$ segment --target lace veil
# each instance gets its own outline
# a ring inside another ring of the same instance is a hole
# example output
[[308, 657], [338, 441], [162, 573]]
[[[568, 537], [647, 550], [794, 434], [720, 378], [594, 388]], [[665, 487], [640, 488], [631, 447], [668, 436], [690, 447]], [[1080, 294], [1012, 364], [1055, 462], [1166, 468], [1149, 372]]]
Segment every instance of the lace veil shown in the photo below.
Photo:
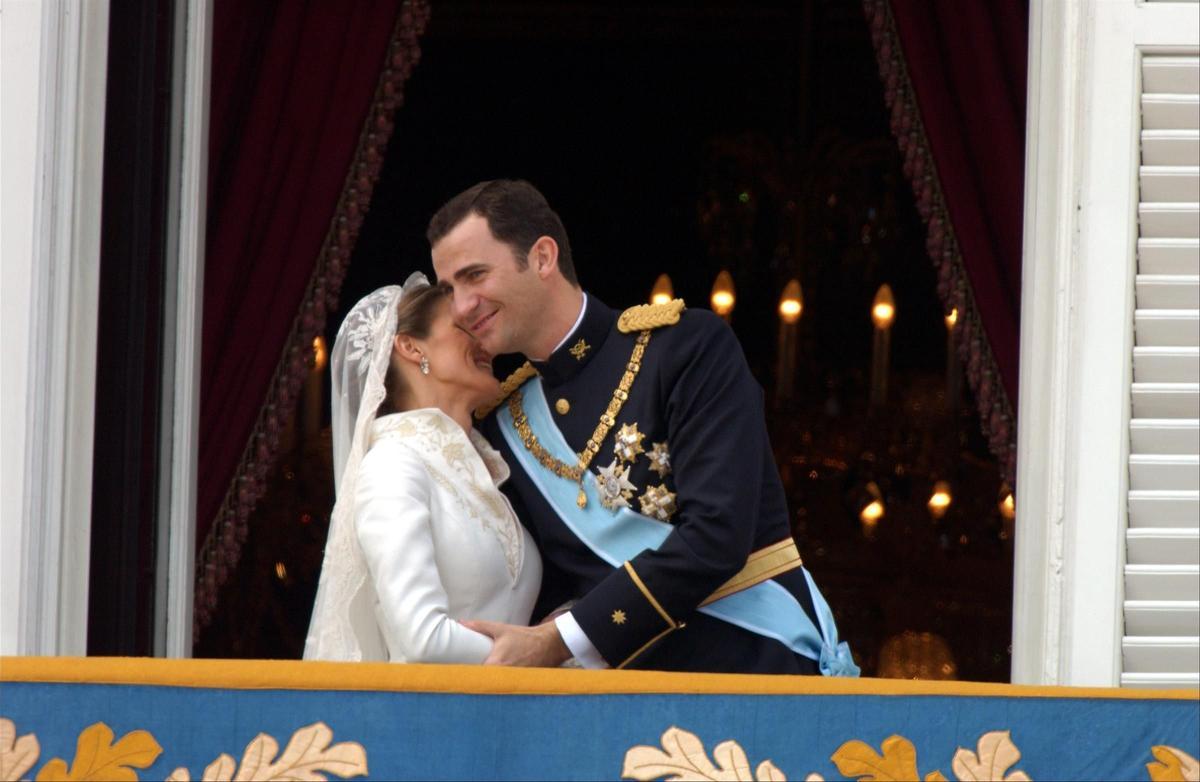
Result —
[[371, 427], [386, 392], [384, 384], [397, 325], [398, 306], [403, 296], [430, 283], [420, 272], [412, 274], [402, 286], [385, 286], [362, 298], [350, 311], [338, 331], [330, 361], [332, 380], [332, 429], [336, 500], [331, 518], [321, 573], [304, 652], [304, 659], [355, 661], [363, 659], [362, 638], [355, 628], [365, 622], [374, 623], [374, 600], [363, 590], [369, 572], [356, 538], [353, 514], [359, 467], [370, 445]]

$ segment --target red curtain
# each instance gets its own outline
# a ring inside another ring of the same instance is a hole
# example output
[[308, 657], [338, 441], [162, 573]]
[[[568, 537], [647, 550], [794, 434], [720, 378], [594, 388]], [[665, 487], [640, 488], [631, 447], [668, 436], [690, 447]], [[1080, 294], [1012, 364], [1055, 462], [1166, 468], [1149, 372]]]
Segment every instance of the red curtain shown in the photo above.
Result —
[[198, 503], [197, 624], [202, 628], [215, 605], [216, 591], [237, 560], [247, 515], [260, 495], [278, 443], [278, 435], [312, 355], [312, 340], [323, 328], [326, 309], [334, 305], [349, 255], [376, 179], [403, 85], [419, 55], [417, 39], [428, 17], [424, 0], [257, 2], [218, 0], [214, 8], [207, 243], [204, 288]]
[[1015, 413], [1018, 373], [1028, 6], [1023, 0], [863, 0], [895, 132], [928, 234], [928, 249], [939, 271], [939, 290], [947, 309], [959, 309], [958, 344], [989, 442], [1011, 484], [1015, 470]]

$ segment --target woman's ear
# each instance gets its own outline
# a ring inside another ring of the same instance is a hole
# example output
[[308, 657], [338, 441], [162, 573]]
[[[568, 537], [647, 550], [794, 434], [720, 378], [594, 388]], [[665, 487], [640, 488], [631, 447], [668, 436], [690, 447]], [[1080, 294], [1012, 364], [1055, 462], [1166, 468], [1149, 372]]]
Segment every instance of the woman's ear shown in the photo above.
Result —
[[394, 337], [393, 348], [393, 355], [398, 356], [402, 360], [410, 363], [414, 365], [419, 365], [423, 356], [423, 353], [411, 336], [399, 334]]

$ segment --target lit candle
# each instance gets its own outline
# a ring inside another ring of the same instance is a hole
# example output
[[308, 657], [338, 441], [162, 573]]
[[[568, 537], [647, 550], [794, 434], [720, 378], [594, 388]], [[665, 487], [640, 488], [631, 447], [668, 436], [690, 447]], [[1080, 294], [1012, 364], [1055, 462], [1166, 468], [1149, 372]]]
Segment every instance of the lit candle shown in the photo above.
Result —
[[874, 539], [879, 520], [886, 514], [886, 509], [879, 486], [873, 481], [867, 484], [867, 501], [860, 511], [859, 515], [864, 535], [867, 539]]
[[933, 487], [933, 491], [927, 504], [929, 510], [932, 517], [936, 520], [943, 518], [952, 502], [952, 496], [950, 486], [946, 481], [937, 481]]
[[669, 303], [674, 297], [672, 283], [668, 275], [664, 273], [659, 275], [652, 289], [650, 297], [650, 303], [658, 305]]
[[872, 319], [875, 327], [873, 339], [870, 402], [872, 406], [882, 406], [887, 400], [888, 374], [890, 359], [890, 329], [895, 317], [895, 305], [891, 287], [884, 283], [878, 290], [872, 306]]
[[791, 399], [794, 393], [798, 323], [803, 310], [803, 300], [801, 288], [798, 280], [792, 278], [785, 286], [779, 304], [780, 327], [778, 345], [778, 358], [776, 382], [777, 401], [783, 401]]
[[304, 412], [302, 437], [306, 439], [317, 436], [320, 429], [322, 405], [323, 401], [322, 386], [322, 375], [327, 362], [327, 355], [325, 342], [322, 336], [317, 336], [312, 343], [313, 357], [313, 364], [305, 380], [303, 391], [304, 402], [303, 406]]
[[735, 303], [734, 283], [731, 276], [727, 270], [721, 270], [714, 283], [711, 294], [711, 303], [713, 311], [729, 323]]
[[945, 316], [944, 320], [947, 332], [946, 385], [946, 407], [952, 413], [957, 410], [958, 401], [961, 394], [959, 362], [956, 345], [956, 326], [958, 318], [958, 308], [953, 308], [950, 313]]

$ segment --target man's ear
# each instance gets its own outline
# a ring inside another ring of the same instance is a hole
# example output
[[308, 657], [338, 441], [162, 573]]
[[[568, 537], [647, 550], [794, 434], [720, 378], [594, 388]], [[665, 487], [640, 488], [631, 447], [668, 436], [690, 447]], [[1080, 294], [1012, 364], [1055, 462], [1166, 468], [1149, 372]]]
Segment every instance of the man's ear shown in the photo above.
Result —
[[394, 337], [393, 346], [393, 354], [398, 356], [403, 360], [416, 365], [420, 363], [423, 353], [410, 335], [399, 334]]
[[558, 269], [558, 259], [559, 249], [557, 243], [552, 237], [543, 235], [537, 239], [531, 247], [528, 256], [528, 262], [542, 280], [546, 279]]

